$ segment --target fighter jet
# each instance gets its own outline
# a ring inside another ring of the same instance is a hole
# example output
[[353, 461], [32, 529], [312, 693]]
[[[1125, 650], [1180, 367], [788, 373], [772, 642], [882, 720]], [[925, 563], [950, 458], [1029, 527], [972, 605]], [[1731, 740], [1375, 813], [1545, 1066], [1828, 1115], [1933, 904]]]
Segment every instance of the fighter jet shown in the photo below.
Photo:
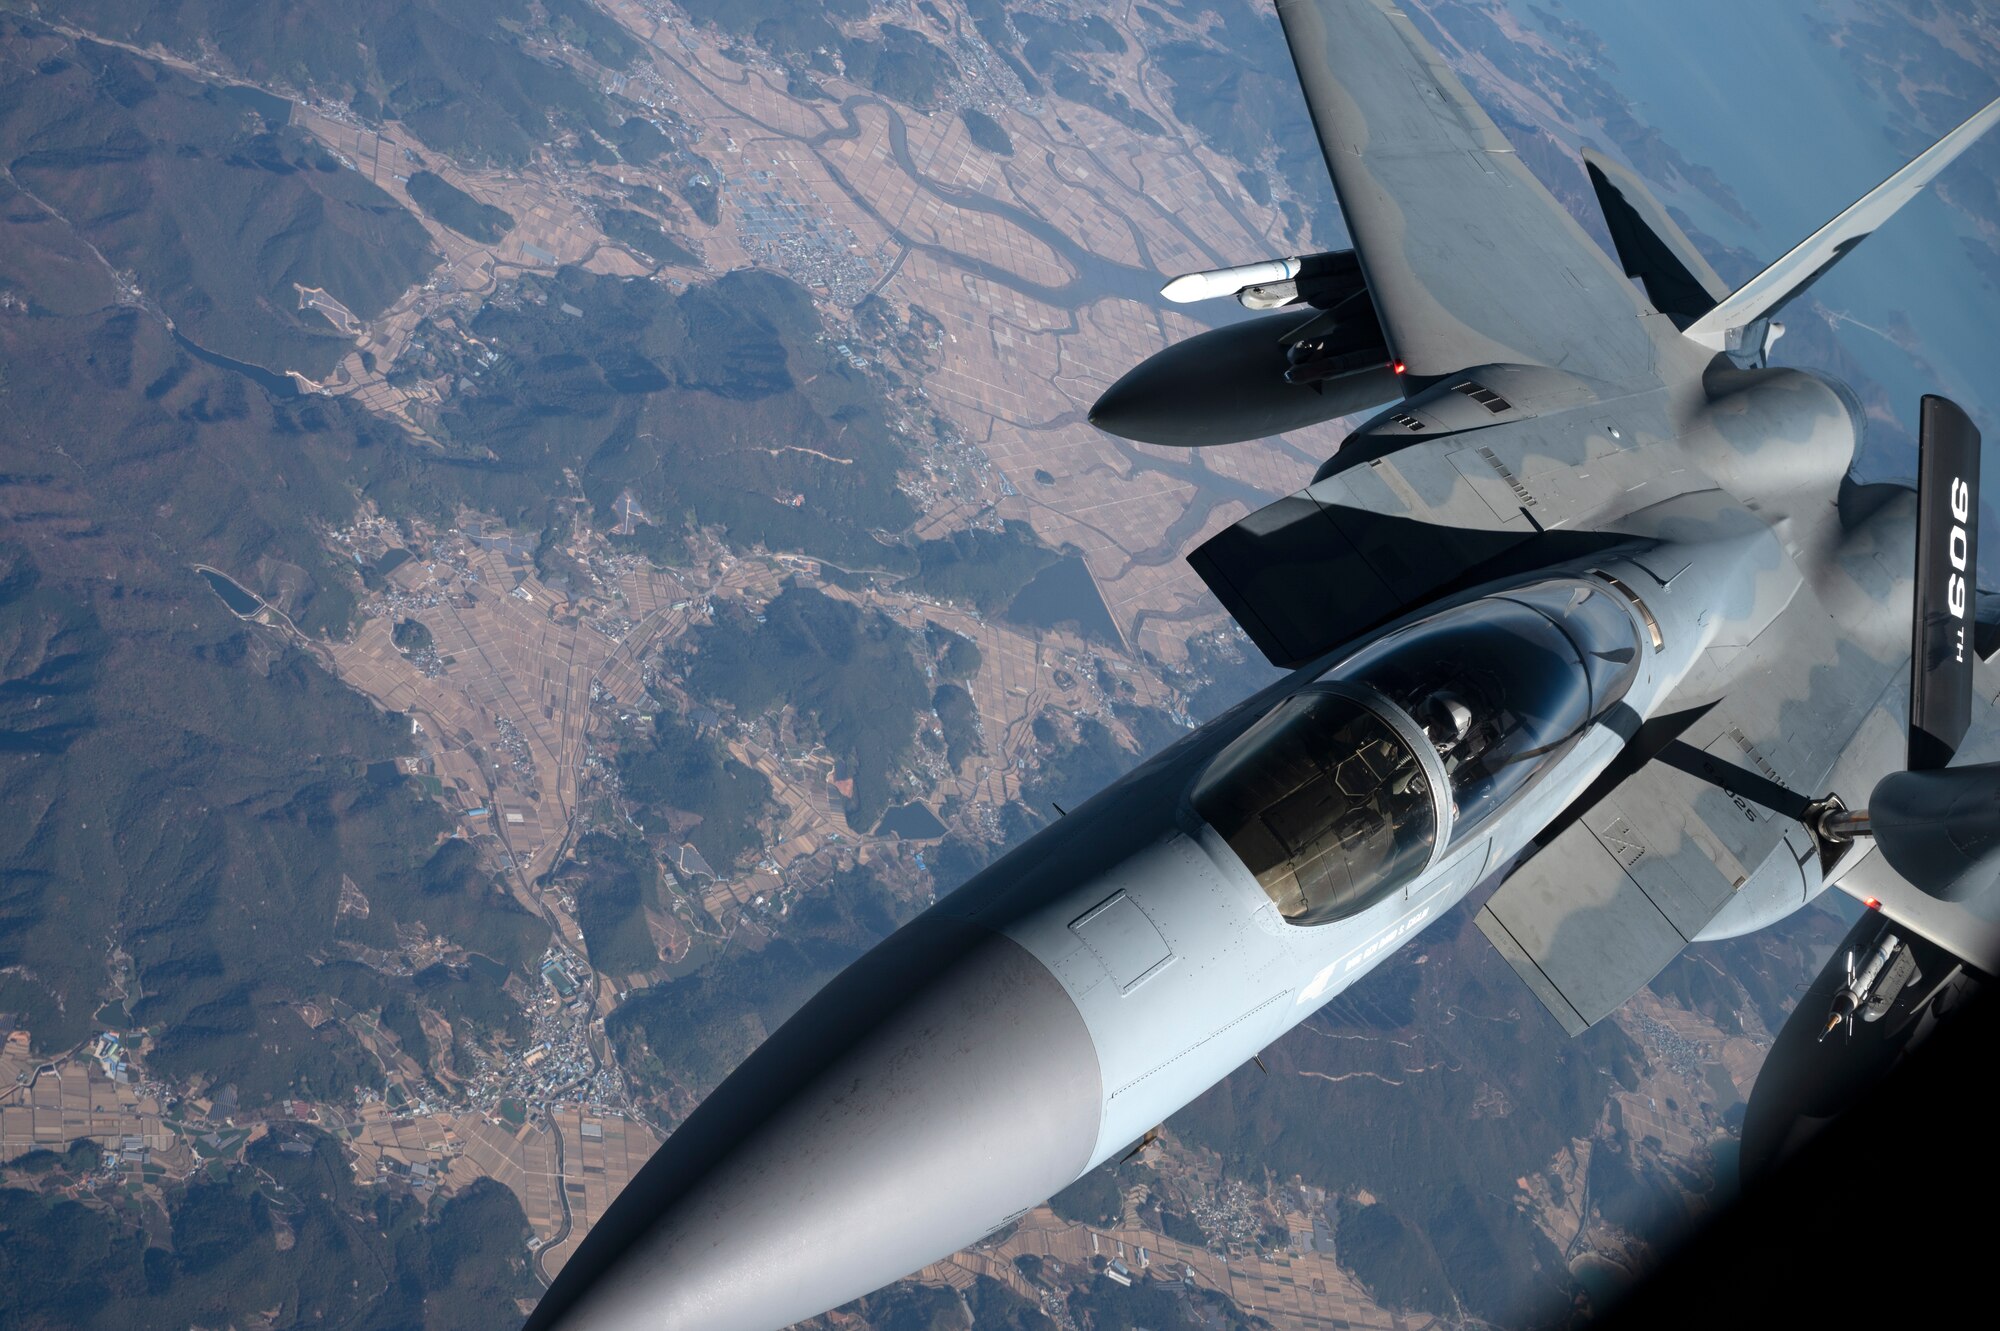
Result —
[[[1954, 840], [1995, 796], [1992, 769], [1949, 766], [1977, 703], [1981, 745], [2000, 746], [1989, 679], [1973, 698], [1977, 432], [1952, 404], [1926, 399], [1918, 492], [1857, 486], [1846, 478], [1864, 422], [1852, 391], [1826, 376], [1766, 364], [1781, 310], [2000, 118], [1995, 102], [1735, 292], [1726, 287], [1640, 181], [1605, 156], [1585, 157], [1618, 257], [1607, 256], [1549, 194], [1404, 13], [1385, 0], [1279, 0], [1278, 9], [1354, 245], [1350, 252], [1284, 258], [1169, 282], [1168, 299], [1230, 296], [1274, 313], [1173, 346], [1119, 381], [1095, 407], [1098, 426], [1157, 443], [1210, 444], [1286, 430], [1386, 402], [1301, 489], [1218, 534], [1189, 556], [1198, 574], [1285, 677], [1144, 763], [950, 894], [837, 977], [769, 1038], [681, 1125], [578, 1248], [528, 1324], [533, 1331], [770, 1331], [848, 1301], [982, 1238], [1132, 1145], [1500, 874], [1476, 922], [1556, 1021], [1573, 1033], [1611, 1013], [1692, 941], [1736, 936], [1780, 919], [1885, 852], [1869, 889], [1889, 914], [1931, 889], [1977, 893], [1994, 875], [1990, 844]], [[1900, 803], [1911, 780], [1979, 806], [1927, 822]]]

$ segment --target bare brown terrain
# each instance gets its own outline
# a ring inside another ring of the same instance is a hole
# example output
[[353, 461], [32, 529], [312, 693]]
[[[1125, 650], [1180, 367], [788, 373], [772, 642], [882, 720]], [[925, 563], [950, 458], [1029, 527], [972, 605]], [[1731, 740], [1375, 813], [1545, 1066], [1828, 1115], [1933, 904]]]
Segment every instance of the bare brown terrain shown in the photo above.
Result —
[[[359, 629], [348, 641], [308, 643], [350, 686], [414, 722], [417, 756], [410, 764], [524, 903], [556, 925], [582, 992], [562, 1020], [603, 1057], [601, 1021], [622, 991], [589, 973], [572, 902], [545, 878], [589, 825], [618, 718], [686, 695], [658, 664], [719, 603], [759, 607], [793, 579], [922, 631], [932, 621], [975, 642], [983, 662], [970, 681], [986, 751], [927, 781], [925, 805], [957, 804], [962, 832], [1019, 796], [1034, 753], [1031, 721], [1045, 709], [1113, 720], [1089, 662], [1110, 661], [1138, 704], [1176, 710], [1183, 700], [1164, 669], [1185, 662], [1189, 637], [1226, 621], [1182, 557], [1202, 539], [1303, 482], [1342, 436], [1337, 422], [1298, 435], [1196, 454], [1126, 443], [1087, 426], [1088, 405], [1126, 368], [1203, 325], [1143, 299], [1173, 273], [1337, 245], [1340, 237], [1289, 234], [1281, 209], [1245, 198], [1229, 163], [1174, 118], [1163, 79], [1134, 40], [1127, 55], [1087, 57], [1168, 133], [1144, 137], [1084, 106], [1009, 99], [990, 71], [974, 71], [968, 98], [1002, 123], [1015, 147], [1004, 160], [976, 147], [956, 114], [918, 112], [831, 77], [823, 100], [792, 96], [782, 67], [637, 0], [603, 6], [648, 47], [651, 61], [630, 72], [625, 94], [699, 127], [693, 149], [717, 166], [720, 220], [711, 227], [676, 216], [675, 239], [700, 256], [701, 268], [661, 265], [606, 236], [597, 218], [632, 185], [674, 192], [663, 168], [582, 166], [556, 143], [521, 170], [480, 170], [438, 155], [398, 124], [363, 124], [344, 105], [300, 100], [294, 121], [414, 212], [446, 262], [373, 321], [358, 320], [334, 294], [300, 286], [297, 301], [355, 340], [351, 354], [311, 391], [344, 396], [425, 433], [453, 387], [449, 378], [392, 385], [387, 377], [427, 321], [464, 337], [480, 304], [514, 277], [577, 264], [595, 273], [685, 283], [746, 266], [777, 268], [809, 288], [835, 328], [869, 295], [943, 329], [920, 387], [957, 433], [956, 445], [915, 446], [901, 484], [919, 508], [918, 539], [1018, 518], [1048, 544], [1079, 550], [1123, 642], [1106, 647], [1065, 631], [1035, 632], [901, 590], [846, 591], [801, 557], [713, 545], [673, 570], [621, 553], [580, 520], [562, 553], [592, 570], [590, 587], [552, 589], [534, 570], [533, 538], [474, 512], [437, 531], [367, 519], [329, 539], [368, 559], [395, 545], [416, 551], [362, 607]], [[522, 1201], [546, 1275], [553, 1273], [663, 1137], [636, 1096], [569, 1091], [510, 1122], [466, 1106], [297, 1106], [318, 1123], [346, 1128], [358, 1177], [446, 1192], [492, 1177]], [[1099, 1256], [1220, 1293], [1278, 1328], [1421, 1325], [1377, 1304], [1329, 1252], [1199, 1248], [1142, 1228], [1128, 1208], [1126, 1225], [1092, 1229], [1036, 1209], [1004, 1239], [926, 1268], [917, 1278], [958, 1288], [985, 1274], [1042, 1303], [1012, 1259], [1033, 1254], [1080, 1278]], [[778, 807], [757, 864], [708, 876], [697, 888], [704, 913], [732, 932], [758, 897], [782, 897], [829, 865], [902, 854], [896, 839], [854, 833], [843, 819], [829, 759], [786, 752], [747, 728], [727, 735], [728, 752], [769, 780]], [[1716, 1126], [1682, 1107], [1747, 1091], [1761, 1047], [1649, 995], [1620, 1021], [1655, 1058], [1656, 1073], [1617, 1102], [1631, 1133], [1676, 1160], [1705, 1152]], [[112, 1081], [81, 1061], [41, 1070], [0, 1059], [0, 1158], [86, 1136], [108, 1143], [136, 1137], [172, 1177], [197, 1168], [199, 1153], [163, 1121], [157, 1092]], [[421, 168], [515, 219], [498, 242], [478, 243], [426, 217], [408, 196], [408, 177]], [[1588, 1228], [1535, 1177], [1521, 1193], [1565, 1255], [1618, 1243]], [[409, 1101], [426, 1093], [424, 1073], [379, 1030], [363, 1040]], [[649, 905], [664, 959], [685, 957], [695, 925]], [[1522, 113], [1560, 120], [1545, 94], [1484, 72]], [[1572, 1184], [1585, 1174], [1591, 1142], [1579, 1140], [1550, 1166]], [[404, 651], [392, 636], [404, 620], [423, 624], [433, 648]], [[217, 70], [150, 51], [186, 74], [222, 81]]]
[[1223, 1255], [1132, 1224], [1102, 1228], [1067, 1222], [1046, 1207], [1032, 1210], [1002, 1242], [980, 1245], [924, 1269], [917, 1279], [958, 1289], [969, 1287], [977, 1275], [997, 1280], [1030, 1301], [1041, 1302], [1045, 1290], [1026, 1280], [1014, 1260], [1025, 1255], [1043, 1258], [1052, 1280], [1089, 1276], [1096, 1260], [1121, 1262], [1137, 1276], [1189, 1281], [1192, 1287], [1221, 1293], [1244, 1312], [1270, 1321], [1274, 1326], [1320, 1331], [1343, 1327], [1383, 1329], [1422, 1326], [1427, 1318], [1408, 1323], [1372, 1300], [1358, 1282], [1329, 1255], [1308, 1248], [1280, 1253]]

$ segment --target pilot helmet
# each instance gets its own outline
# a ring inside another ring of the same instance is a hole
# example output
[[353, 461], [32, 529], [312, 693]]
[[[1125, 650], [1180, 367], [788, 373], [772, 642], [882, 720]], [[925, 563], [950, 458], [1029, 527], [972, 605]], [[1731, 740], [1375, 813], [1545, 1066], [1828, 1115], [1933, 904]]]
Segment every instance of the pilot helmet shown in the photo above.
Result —
[[1439, 753], [1447, 752], [1465, 739], [1471, 729], [1472, 713], [1468, 705], [1454, 694], [1442, 690], [1426, 697], [1417, 707], [1415, 717]]

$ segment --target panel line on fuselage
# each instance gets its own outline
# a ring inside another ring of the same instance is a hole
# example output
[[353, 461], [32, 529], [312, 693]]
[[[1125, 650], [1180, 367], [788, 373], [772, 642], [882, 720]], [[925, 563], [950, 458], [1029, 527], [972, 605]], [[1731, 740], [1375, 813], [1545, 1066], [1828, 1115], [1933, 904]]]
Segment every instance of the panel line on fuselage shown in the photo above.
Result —
[[1120, 1095], [1135, 1088], [1153, 1076], [1280, 1001], [1291, 991], [1286, 989], [1273, 994], [1232, 1021], [1214, 1030], [1168, 1059], [1149, 1069], [1111, 1092], [1106, 1098], [1107, 1105]]

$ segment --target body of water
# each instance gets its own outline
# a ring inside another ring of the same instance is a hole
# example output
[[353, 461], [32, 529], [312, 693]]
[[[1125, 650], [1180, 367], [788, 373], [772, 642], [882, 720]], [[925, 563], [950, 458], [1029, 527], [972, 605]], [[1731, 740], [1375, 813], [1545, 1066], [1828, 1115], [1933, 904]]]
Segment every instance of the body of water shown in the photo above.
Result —
[[894, 835], [903, 840], [931, 840], [943, 837], [948, 830], [931, 810], [922, 804], [911, 802], [888, 809], [874, 830], [876, 835]]
[[247, 376], [276, 397], [283, 399], [296, 398], [301, 394], [297, 383], [287, 375], [279, 374], [263, 367], [233, 359], [208, 350], [191, 341], [176, 330], [172, 335], [177, 344], [203, 362]]
[[1593, 1309], [1601, 1311], [1614, 1305], [1627, 1289], [1632, 1287], [1635, 1280], [1631, 1272], [1586, 1252], [1578, 1257], [1570, 1266], [1570, 1273], [1584, 1289], [1590, 1298]]
[[1117, 628], [1082, 558], [1071, 554], [1044, 568], [1018, 592], [1002, 616], [1012, 623], [1030, 627], [1051, 628], [1063, 625], [1073, 626], [1086, 637], [1114, 645], [1121, 641]]
[[226, 84], [215, 87], [215, 95], [256, 112], [264, 120], [267, 130], [274, 131], [285, 126], [291, 119], [293, 104], [287, 99], [247, 85]]
[[263, 607], [261, 601], [230, 578], [207, 569], [197, 570], [234, 613], [240, 616], [251, 616]]
[[467, 965], [470, 970], [496, 985], [504, 984], [511, 972], [507, 966], [482, 954], [472, 953], [467, 956]]

